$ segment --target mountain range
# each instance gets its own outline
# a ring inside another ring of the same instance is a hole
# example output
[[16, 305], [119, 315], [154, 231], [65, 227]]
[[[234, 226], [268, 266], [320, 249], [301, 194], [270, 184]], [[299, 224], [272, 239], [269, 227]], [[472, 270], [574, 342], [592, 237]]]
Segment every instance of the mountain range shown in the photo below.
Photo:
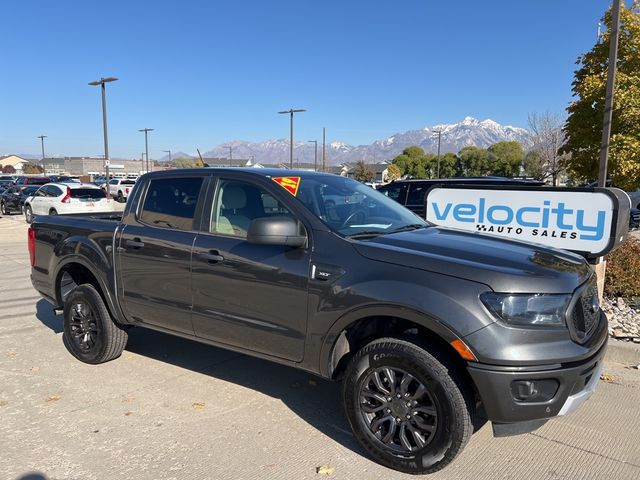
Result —
[[[531, 144], [531, 134], [527, 129], [500, 124], [490, 119], [478, 120], [472, 117], [466, 117], [459, 123], [427, 126], [420, 129], [397, 133], [387, 138], [375, 141], [371, 144], [354, 146], [343, 142], [335, 141], [326, 145], [326, 159], [328, 166], [364, 159], [368, 164], [391, 159], [401, 153], [404, 148], [415, 145], [422, 147], [426, 152], [437, 152], [438, 144], [438, 132], [440, 132], [440, 148], [442, 153], [457, 152], [463, 147], [472, 145], [485, 148], [500, 141], [518, 141], [526, 147]], [[289, 163], [289, 139], [274, 139], [261, 142], [251, 142], [239, 140], [227, 142], [219, 145], [204, 153], [203, 157], [216, 158], [228, 158], [230, 146], [233, 159], [250, 159], [265, 164]], [[294, 162], [314, 163], [314, 144], [304, 142], [294, 142]], [[195, 156], [181, 153], [173, 153], [172, 158]], [[318, 162], [321, 162], [322, 146], [318, 143]], [[159, 161], [168, 161], [170, 157], [164, 156]]]

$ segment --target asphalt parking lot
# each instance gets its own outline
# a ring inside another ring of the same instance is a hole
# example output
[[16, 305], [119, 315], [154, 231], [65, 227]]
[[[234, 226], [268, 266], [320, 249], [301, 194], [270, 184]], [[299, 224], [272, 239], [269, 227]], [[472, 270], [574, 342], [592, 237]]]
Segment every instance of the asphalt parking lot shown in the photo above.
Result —
[[[62, 341], [62, 321], [30, 286], [25, 220], [17, 215], [0, 218], [0, 479], [17, 479], [36, 473], [47, 479], [245, 479], [254, 478], [287, 479], [333, 478], [338, 479], [383, 479], [410, 478], [371, 462], [352, 437], [339, 403], [339, 385], [293, 369], [144, 329], [133, 329], [126, 350], [120, 359], [98, 366], [83, 365], [67, 352]], [[609, 362], [596, 394], [574, 415], [552, 421], [532, 434], [495, 440], [487, 423], [474, 435], [464, 453], [450, 466], [429, 479], [640, 479], [640, 371]], [[316, 472], [320, 466], [328, 466], [329, 477]]]

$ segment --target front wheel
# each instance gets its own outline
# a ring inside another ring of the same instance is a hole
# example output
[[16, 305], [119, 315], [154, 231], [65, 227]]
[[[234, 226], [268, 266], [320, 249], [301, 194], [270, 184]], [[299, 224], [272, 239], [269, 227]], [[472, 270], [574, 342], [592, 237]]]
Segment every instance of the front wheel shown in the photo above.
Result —
[[0, 203], [0, 213], [3, 215], [9, 215], [10, 213], [7, 209], [4, 202]]
[[58, 214], [57, 210], [53, 209], [50, 209], [49, 214], [50, 215], [58, 215]]
[[113, 321], [100, 295], [91, 284], [83, 284], [71, 291], [65, 301], [63, 313], [63, 337], [65, 344], [72, 355], [85, 363], [96, 364], [107, 362], [120, 356], [126, 344], [128, 336], [126, 329], [122, 326]]
[[30, 205], [26, 205], [24, 209], [25, 219], [25, 220], [27, 224], [31, 224], [33, 220], [33, 214]]
[[426, 350], [410, 342], [391, 338], [385, 338], [371, 342], [356, 353], [349, 364], [343, 384], [343, 397], [345, 412], [355, 437], [378, 463], [402, 472], [414, 474], [432, 473], [445, 467], [462, 451], [472, 432], [473, 401], [467, 385], [455, 375], [454, 369], [448, 367]]

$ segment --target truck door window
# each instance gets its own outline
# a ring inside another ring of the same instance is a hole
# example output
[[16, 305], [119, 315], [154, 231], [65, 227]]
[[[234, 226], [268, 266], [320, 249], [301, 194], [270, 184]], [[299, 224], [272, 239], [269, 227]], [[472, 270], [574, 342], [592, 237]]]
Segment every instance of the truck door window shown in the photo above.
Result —
[[407, 201], [407, 205], [424, 205], [424, 200], [425, 194], [428, 188], [428, 185], [413, 184], [409, 186], [409, 191]]
[[256, 185], [244, 182], [221, 180], [214, 203], [210, 228], [210, 232], [220, 234], [246, 238], [250, 223], [253, 219], [274, 216], [292, 216], [288, 209], [269, 193]]
[[141, 222], [157, 227], [182, 230], [193, 230], [193, 223], [198, 199], [204, 178], [193, 177], [191, 178], [165, 178], [151, 180], [146, 195], [140, 217]]

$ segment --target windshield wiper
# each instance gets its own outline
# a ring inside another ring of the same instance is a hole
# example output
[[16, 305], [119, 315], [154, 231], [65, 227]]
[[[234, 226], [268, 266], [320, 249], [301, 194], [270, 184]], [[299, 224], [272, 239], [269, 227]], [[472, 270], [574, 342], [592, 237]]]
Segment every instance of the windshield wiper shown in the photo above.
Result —
[[370, 237], [387, 234], [388, 232], [377, 230], [375, 231], [363, 231], [352, 233], [354, 234], [345, 235], [346, 238], [355, 238], [366, 237]]
[[411, 231], [416, 230], [421, 228], [425, 228], [429, 225], [421, 223], [419, 224], [415, 223], [417, 224], [411, 224], [400, 227], [384, 233], [390, 234], [402, 232], [407, 231]]

